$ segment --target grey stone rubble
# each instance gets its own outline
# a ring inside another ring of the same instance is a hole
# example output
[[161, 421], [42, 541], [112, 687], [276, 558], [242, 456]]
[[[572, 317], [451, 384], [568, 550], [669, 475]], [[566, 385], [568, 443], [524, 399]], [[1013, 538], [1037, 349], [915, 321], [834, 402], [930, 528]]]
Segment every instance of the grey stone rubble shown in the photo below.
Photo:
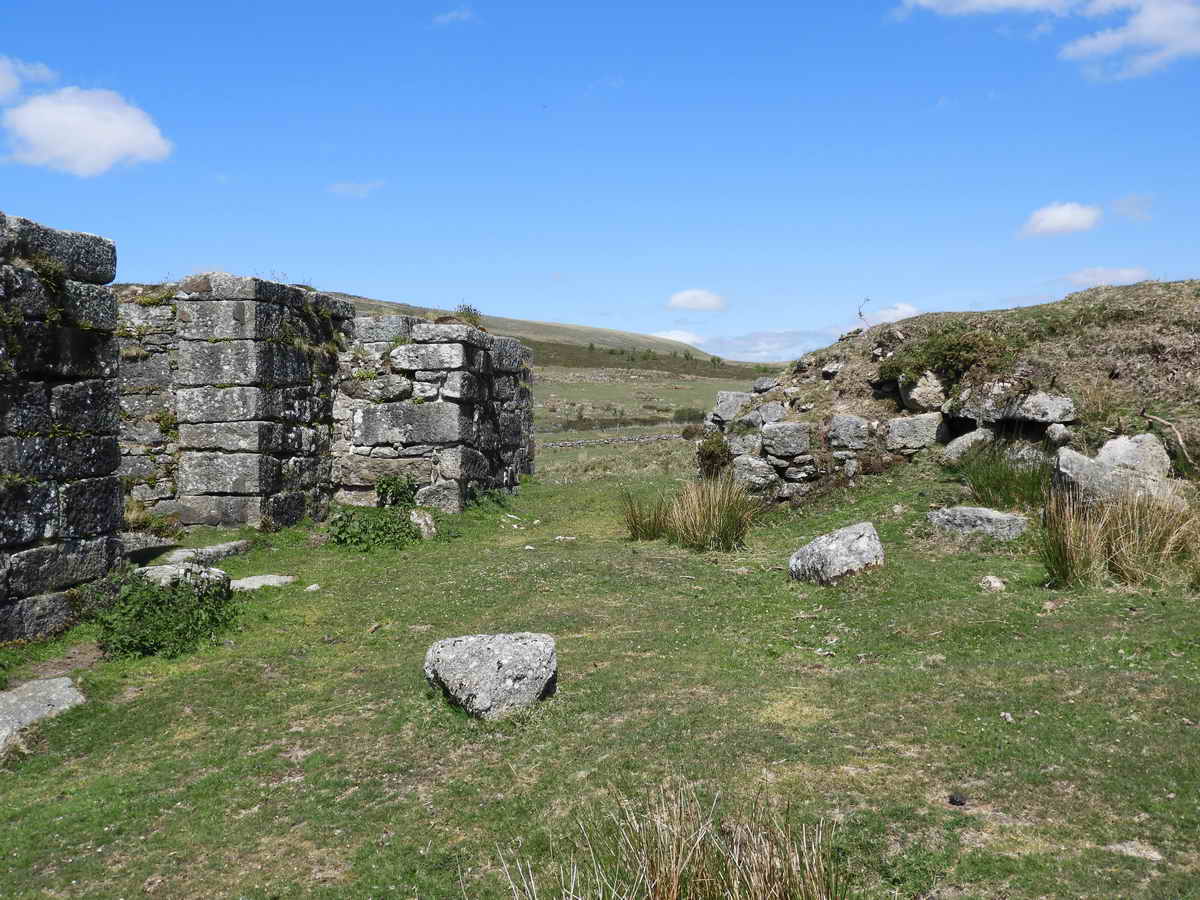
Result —
[[428, 648], [424, 664], [424, 676], [431, 685], [442, 690], [447, 698], [471, 715], [485, 719], [497, 719], [518, 709], [529, 706], [553, 693], [557, 682], [557, 662], [555, 642], [551, 635], [538, 633], [471, 635], [440, 640]]
[[50, 228], [0, 212], [0, 364], [0, 555], [0, 641], [34, 637], [60, 630], [70, 623], [72, 614], [65, 590], [102, 576], [125, 556], [119, 535], [123, 514], [122, 488], [117, 474], [119, 409], [117, 397], [118, 362], [116, 300], [107, 284], [115, 275], [116, 252], [112, 242], [100, 237]]
[[980, 534], [1001, 540], [1012, 540], [1022, 535], [1028, 528], [1029, 520], [1024, 516], [1018, 514], [1003, 512], [983, 507], [957, 506], [930, 511], [927, 515], [928, 520], [936, 527], [944, 531], [959, 534]]
[[227, 573], [220, 569], [189, 562], [171, 564], [165, 564], [136, 568], [134, 573], [164, 587], [171, 587], [181, 584], [187, 584], [199, 588], [210, 589], [214, 588], [227, 596], [230, 591], [230, 579]]
[[[779, 388], [779, 379], [758, 379], [752, 392], [718, 392], [716, 405], [706, 418], [706, 430], [721, 433], [734, 456], [733, 475], [758, 495], [777, 500], [797, 500], [825, 481], [837, 478], [853, 480], [870, 460], [885, 466], [930, 448], [941, 447], [942, 461], [948, 464], [959, 462], [969, 449], [996, 438], [997, 431], [1015, 427], [1037, 432], [1074, 419], [1074, 403], [1067, 397], [1042, 393], [1020, 394], [1008, 383], [996, 382], [975, 389], [975, 401], [970, 390], [950, 401], [945, 398], [946, 388], [938, 377], [927, 371], [916, 383], [901, 385], [900, 392], [910, 413], [879, 421], [840, 411], [820, 420], [800, 418], [813, 407], [802, 403], [795, 387]], [[1033, 442], [1015, 449], [1023, 462], [1049, 462]], [[975, 418], [976, 429], [961, 434], [964, 422]], [[803, 359], [797, 366], [810, 366]]]
[[259, 590], [268, 587], [282, 587], [293, 583], [297, 580], [296, 576], [269, 574], [250, 576], [234, 580], [230, 584], [231, 590], [238, 592], [247, 592]]
[[980, 580], [979, 585], [984, 592], [991, 593], [1003, 592], [1006, 588], [1006, 584], [1002, 579], [997, 576], [991, 575], [985, 575]]
[[422, 539], [428, 540], [436, 537], [438, 531], [435, 519], [430, 511], [421, 509], [414, 509], [410, 511], [409, 517], [410, 521], [418, 530]]
[[0, 693], [0, 755], [18, 741], [20, 731], [31, 724], [56, 715], [85, 702], [85, 698], [68, 676], [27, 682], [12, 689]]
[[869, 522], [861, 522], [819, 537], [795, 552], [789, 562], [789, 572], [792, 578], [827, 585], [833, 584], [842, 578], [884, 564], [884, 551], [874, 526]]

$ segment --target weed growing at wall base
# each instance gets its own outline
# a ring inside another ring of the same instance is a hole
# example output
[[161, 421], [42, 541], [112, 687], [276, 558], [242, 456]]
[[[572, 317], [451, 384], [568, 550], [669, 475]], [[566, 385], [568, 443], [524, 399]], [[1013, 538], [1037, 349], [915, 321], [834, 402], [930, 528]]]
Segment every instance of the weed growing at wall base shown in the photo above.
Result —
[[333, 544], [361, 552], [368, 552], [378, 549], [400, 549], [419, 539], [420, 533], [414, 524], [409, 520], [409, 508], [387, 506], [379, 508], [342, 507], [331, 516], [327, 525], [327, 532]]
[[129, 574], [116, 581], [116, 594], [111, 606], [98, 612], [96, 619], [99, 626], [98, 643], [108, 656], [113, 658], [157, 655], [170, 658], [192, 651], [202, 642], [215, 640], [236, 623], [237, 605], [227, 587], [215, 582], [181, 583], [166, 588], [139, 576]]

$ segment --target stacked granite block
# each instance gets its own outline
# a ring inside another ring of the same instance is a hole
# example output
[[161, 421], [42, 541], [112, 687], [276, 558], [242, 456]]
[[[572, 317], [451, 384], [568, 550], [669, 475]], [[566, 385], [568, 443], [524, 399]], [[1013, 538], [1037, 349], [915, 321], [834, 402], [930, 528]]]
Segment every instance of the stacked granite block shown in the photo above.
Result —
[[[532, 472], [533, 460], [530, 351], [513, 338], [498, 338], [468, 325], [418, 322], [410, 326], [407, 341], [389, 349], [385, 356], [360, 344], [343, 356], [335, 414], [336, 500], [345, 503], [368, 505], [376, 503], [375, 484], [384, 476], [408, 476], [420, 485], [416, 502], [456, 513], [474, 493], [515, 487], [520, 474]], [[368, 333], [361, 318], [356, 321], [356, 335]]]
[[121, 559], [123, 548], [116, 536], [122, 521], [122, 493], [118, 469], [117, 317], [115, 296], [107, 285], [115, 276], [115, 244], [96, 236], [52, 229], [24, 219], [0, 213], [0, 640], [33, 637], [58, 631], [72, 620], [66, 589], [101, 576]]
[[179, 452], [175, 497], [171, 509], [184, 524], [225, 524], [288, 525], [308, 516], [321, 519], [327, 508], [332, 488], [330, 449], [337, 356], [347, 341], [347, 325], [354, 312], [349, 303], [299, 287], [220, 273], [206, 273], [182, 281], [174, 298], [178, 345], [174, 380]]
[[154, 512], [160, 504], [172, 505], [176, 494], [175, 483], [178, 455], [178, 427], [173, 386], [178, 344], [174, 295], [178, 286], [166, 285], [123, 285], [117, 288], [120, 371], [118, 380], [121, 410], [120, 437], [121, 461], [119, 471], [127, 494]]

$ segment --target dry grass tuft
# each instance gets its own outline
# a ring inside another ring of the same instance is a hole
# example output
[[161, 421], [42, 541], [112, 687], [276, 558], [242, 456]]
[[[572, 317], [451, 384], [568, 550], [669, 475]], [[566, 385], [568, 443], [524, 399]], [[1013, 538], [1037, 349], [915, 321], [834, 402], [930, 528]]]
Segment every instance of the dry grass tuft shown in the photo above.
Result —
[[558, 867], [557, 883], [546, 887], [528, 862], [501, 860], [514, 900], [537, 900], [554, 897], [558, 900], [832, 900], [849, 897], [849, 881], [843, 868], [834, 857], [826, 830], [821, 826], [796, 829], [784, 821], [761, 797], [741, 820], [717, 822], [716, 805], [703, 803], [692, 786], [675, 781], [659, 789], [644, 807], [620, 798], [617, 810], [599, 824], [580, 823], [581, 855]]
[[681, 546], [700, 551], [731, 551], [744, 546], [746, 536], [754, 521], [765, 509], [763, 502], [747, 492], [744, 486], [734, 480], [731, 473], [688, 483], [674, 499], [661, 492], [649, 500], [640, 500], [627, 491], [621, 494], [622, 514], [630, 538], [634, 540], [653, 540], [663, 538]]
[[1195, 508], [1166, 504], [1152, 497], [1130, 494], [1109, 502], [1087, 503], [1071, 492], [1054, 491], [1047, 494], [1039, 551], [1053, 583], [1064, 587], [1094, 585], [1110, 576], [1125, 584], [1138, 585], [1154, 581], [1165, 582], [1182, 577], [1200, 584], [1200, 519]]

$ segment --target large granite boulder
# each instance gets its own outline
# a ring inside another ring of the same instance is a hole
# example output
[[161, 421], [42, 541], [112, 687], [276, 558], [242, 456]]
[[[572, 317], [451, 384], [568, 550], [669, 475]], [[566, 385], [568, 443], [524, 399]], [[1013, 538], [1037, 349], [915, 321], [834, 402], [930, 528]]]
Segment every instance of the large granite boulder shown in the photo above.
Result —
[[734, 480], [744, 485], [749, 492], [759, 494], [770, 494], [778, 489], [780, 480], [773, 466], [762, 458], [744, 455], [735, 457], [732, 464], [733, 476]]
[[714, 422], [720, 424], [733, 421], [746, 404], [751, 400], [753, 395], [747, 392], [721, 391], [717, 393], [716, 404], [709, 418]]
[[1027, 530], [1029, 522], [1025, 516], [998, 511], [982, 507], [959, 506], [940, 509], [929, 512], [926, 517], [936, 528], [956, 534], [981, 534], [1001, 540], [1014, 540]]
[[939, 442], [945, 434], [941, 412], [932, 412], [918, 415], [908, 416], [893, 419], [888, 422], [885, 443], [889, 451], [904, 453], [911, 453]]
[[763, 426], [761, 431], [762, 447], [765, 452], [780, 458], [790, 458], [806, 454], [810, 451], [811, 435], [811, 425], [806, 422], [774, 422]]
[[903, 377], [898, 381], [898, 388], [903, 406], [911, 412], [924, 413], [939, 411], [947, 399], [944, 384], [938, 375], [931, 371], [926, 371], [915, 382]]
[[1171, 463], [1168, 453], [1158, 436], [1148, 433], [1131, 436], [1119, 436], [1108, 441], [1100, 449], [1095, 458], [1097, 462], [1134, 471], [1149, 477], [1158, 478], [1166, 478], [1170, 475]]
[[866, 449], [869, 438], [870, 425], [867, 419], [854, 415], [833, 415], [829, 421], [828, 434], [829, 447], [836, 449], [857, 450]]
[[991, 429], [979, 428], [951, 440], [942, 450], [941, 459], [946, 465], [953, 465], [961, 462], [964, 457], [975, 448], [991, 442], [995, 439], [995, 434]]
[[430, 684], [442, 690], [448, 699], [471, 715], [485, 719], [496, 719], [551, 695], [556, 688], [557, 664], [555, 641], [550, 635], [537, 633], [513, 633], [509, 634], [484, 634], [456, 637], [438, 641], [428, 648], [424, 664], [424, 674]]
[[955, 416], [974, 419], [981, 425], [1005, 421], [1038, 424], [1062, 423], [1074, 421], [1076, 417], [1075, 405], [1070, 397], [1042, 392], [1014, 393], [1015, 387], [1007, 382], [1000, 381], [964, 389], [958, 397], [947, 401], [942, 408], [943, 412]]
[[860, 572], [868, 568], [882, 565], [884, 561], [884, 551], [876, 531], [871, 522], [862, 522], [819, 537], [795, 552], [789, 561], [789, 571], [792, 578], [828, 585], [836, 583], [842, 577]]

